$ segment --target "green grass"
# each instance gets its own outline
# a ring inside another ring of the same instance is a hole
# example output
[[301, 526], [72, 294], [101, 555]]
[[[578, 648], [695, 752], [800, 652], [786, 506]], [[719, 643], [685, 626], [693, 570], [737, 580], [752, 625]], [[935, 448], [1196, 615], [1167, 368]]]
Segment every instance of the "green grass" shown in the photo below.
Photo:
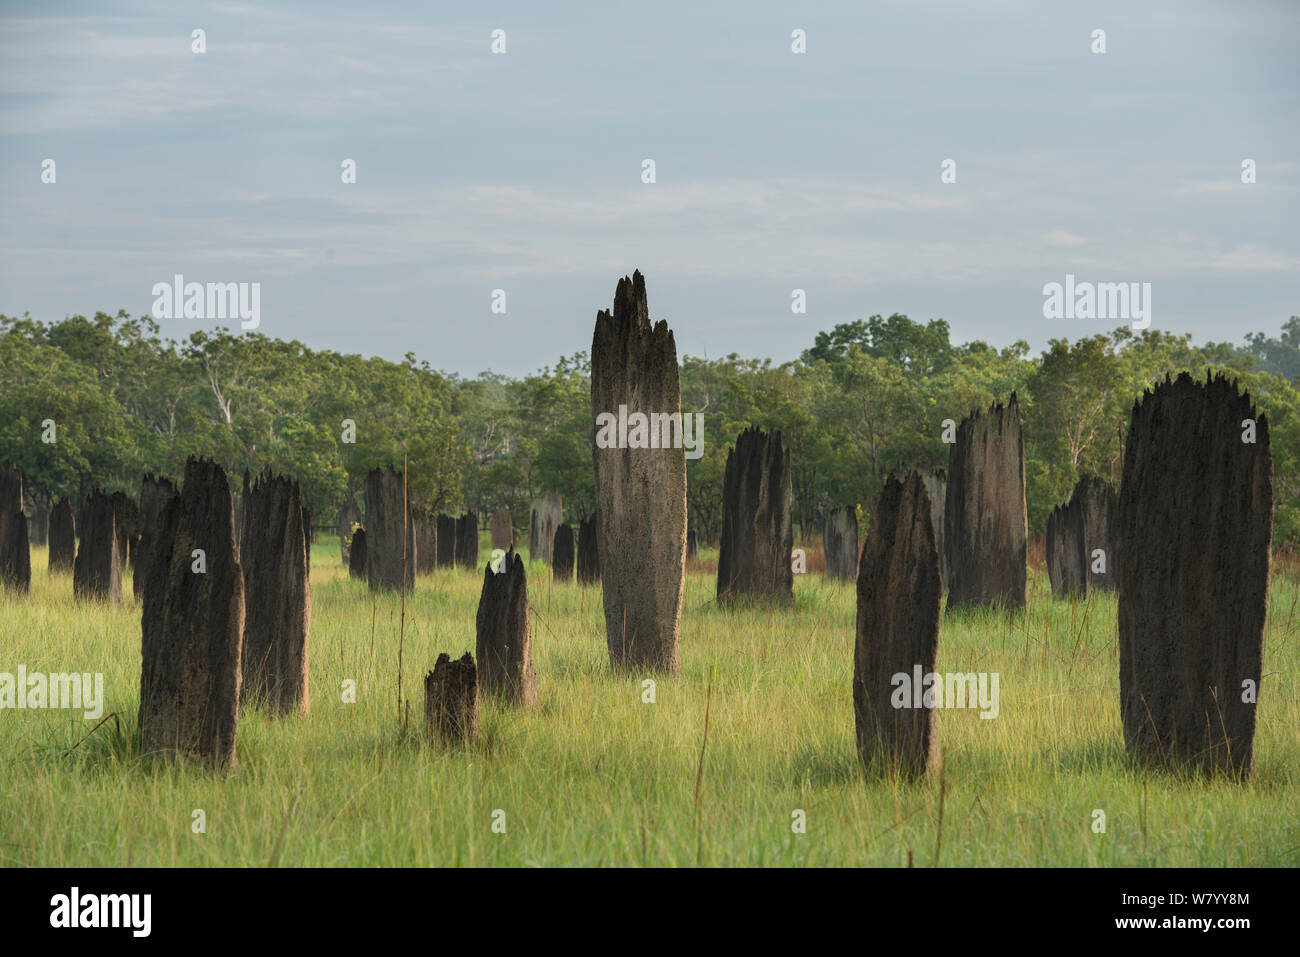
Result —
[[[1300, 701], [1293, 687], [1300, 655], [1296, 612], [1300, 583], [1279, 573], [1271, 585], [1254, 777], [1245, 783], [1135, 770], [1126, 759], [1121, 736], [1113, 596], [1076, 604], [1052, 600], [1042, 570], [1031, 572], [1029, 610], [1014, 618], [979, 612], [943, 620], [936, 670], [999, 672], [1000, 717], [982, 721], [975, 710], [936, 713], [945, 780], [940, 823], [940, 784], [864, 777], [856, 757], [851, 699], [854, 590], [816, 575], [796, 576], [796, 606], [788, 611], [723, 610], [713, 605], [713, 575], [688, 572], [681, 631], [682, 673], [657, 679], [656, 704], [643, 704], [641, 676], [613, 676], [608, 667], [599, 589], [552, 583], [544, 565], [529, 567], [534, 654], [542, 704], [527, 714], [482, 701], [480, 741], [469, 751], [445, 751], [401, 730], [397, 700], [399, 600], [372, 597], [341, 566], [336, 545], [321, 543], [313, 551], [310, 717], [273, 720], [253, 711], [240, 717], [237, 770], [217, 774], [174, 762], [143, 761], [133, 749], [140, 668], [139, 606], [97, 607], [73, 601], [70, 578], [48, 578], [45, 550], [34, 550], [31, 596], [0, 595], [0, 670], [104, 672], [107, 711], [121, 716], [98, 727], [72, 711], [0, 711], [0, 863], [10, 866], [278, 865], [871, 865], [962, 866], [1293, 866], [1300, 862]], [[471, 651], [481, 575], [459, 570], [421, 578], [406, 607], [403, 690], [411, 701], [411, 726], [421, 728], [424, 674], [440, 651]], [[698, 809], [696, 793], [710, 674], [713, 683]], [[357, 681], [357, 703], [340, 701], [344, 678]], [[794, 809], [806, 811], [807, 833], [791, 832]], [[1092, 833], [1093, 809], [1106, 812], [1106, 833]], [[193, 810], [206, 813], [206, 833], [192, 833]], [[491, 829], [496, 809], [505, 811], [506, 834]]]

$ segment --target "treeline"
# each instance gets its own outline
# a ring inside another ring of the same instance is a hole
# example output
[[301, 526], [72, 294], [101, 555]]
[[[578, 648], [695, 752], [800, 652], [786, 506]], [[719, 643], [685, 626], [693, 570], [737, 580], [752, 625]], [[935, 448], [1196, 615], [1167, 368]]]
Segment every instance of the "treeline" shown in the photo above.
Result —
[[[329, 524], [349, 494], [360, 498], [365, 474], [375, 466], [407, 464], [411, 500], [440, 511], [510, 509], [517, 525], [526, 528], [529, 502], [546, 491], [560, 491], [570, 518], [589, 514], [594, 505], [588, 363], [582, 352], [519, 380], [487, 373], [473, 379], [440, 373], [409, 352], [402, 362], [322, 351], [252, 333], [196, 332], [181, 342], [162, 337], [154, 320], [118, 313], [51, 323], [0, 316], [0, 461], [11, 460], [24, 471], [30, 498], [80, 497], [93, 486], [136, 494], [142, 472], [179, 477], [190, 454], [213, 457], [235, 472], [267, 468], [296, 476], [319, 525]], [[1240, 347], [1225, 343], [1192, 344], [1190, 335], [1123, 329], [1074, 341], [1055, 340], [1036, 358], [1023, 340], [1000, 350], [980, 341], [952, 344], [945, 320], [918, 323], [898, 314], [850, 322], [819, 333], [798, 360], [779, 364], [732, 354], [720, 359], [681, 358], [682, 410], [705, 413], [704, 455], [688, 462], [690, 522], [706, 541], [716, 539], [721, 519], [721, 488], [728, 448], [746, 425], [781, 429], [792, 452], [796, 519], [805, 530], [816, 529], [831, 506], [856, 503], [868, 506], [891, 469], [947, 465], [942, 423], [1017, 391], [1023, 411], [1030, 532], [1039, 536], [1052, 507], [1065, 500], [1079, 475], [1092, 472], [1118, 483], [1129, 412], [1142, 389], [1169, 373], [1225, 371], [1246, 386], [1272, 427], [1276, 543], [1300, 546], [1300, 317], [1291, 317], [1277, 338], [1252, 333]]]

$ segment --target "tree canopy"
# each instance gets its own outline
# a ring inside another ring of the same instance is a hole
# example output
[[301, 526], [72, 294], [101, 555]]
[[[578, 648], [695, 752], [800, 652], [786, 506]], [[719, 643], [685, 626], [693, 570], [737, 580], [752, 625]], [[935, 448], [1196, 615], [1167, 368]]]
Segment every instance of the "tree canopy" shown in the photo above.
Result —
[[[360, 495], [365, 473], [375, 466], [407, 464], [413, 502], [437, 510], [508, 508], [523, 525], [533, 497], [558, 490], [571, 517], [589, 514], [594, 506], [589, 364], [581, 352], [518, 380], [488, 372], [472, 379], [441, 373], [409, 352], [401, 362], [321, 351], [255, 333], [195, 332], [181, 342], [162, 337], [154, 320], [121, 312], [48, 323], [0, 315], [0, 460], [18, 464], [34, 497], [82, 496], [93, 486], [135, 494], [143, 471], [178, 478], [189, 455], [209, 455], [236, 472], [270, 469], [297, 477], [319, 524], [327, 524], [348, 495]], [[1237, 379], [1269, 417], [1274, 461], [1276, 543], [1300, 546], [1300, 317], [1290, 317], [1276, 338], [1253, 332], [1240, 347], [1150, 329], [1055, 340], [1036, 358], [1023, 340], [999, 350], [982, 341], [954, 344], [944, 319], [919, 323], [897, 313], [844, 323], [819, 334], [797, 360], [779, 364], [757, 357], [681, 358], [682, 411], [704, 413], [704, 455], [687, 461], [690, 522], [707, 541], [717, 537], [721, 520], [721, 488], [728, 448], [747, 425], [781, 430], [792, 455], [795, 515], [805, 529], [818, 528], [829, 509], [841, 505], [868, 506], [892, 469], [944, 467], [943, 424], [1018, 392], [1024, 423], [1030, 531], [1039, 536], [1053, 507], [1067, 499], [1076, 480], [1088, 472], [1118, 483], [1129, 412], [1140, 391], [1168, 375], [1222, 371]]]

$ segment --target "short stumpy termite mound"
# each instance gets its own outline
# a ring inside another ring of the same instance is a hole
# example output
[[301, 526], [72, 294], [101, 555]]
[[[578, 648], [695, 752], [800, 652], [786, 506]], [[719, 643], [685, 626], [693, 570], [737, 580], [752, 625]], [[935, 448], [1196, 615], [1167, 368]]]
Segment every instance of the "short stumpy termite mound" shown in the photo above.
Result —
[[426, 733], [433, 742], [449, 746], [467, 746], [475, 741], [478, 728], [477, 699], [477, 677], [475, 663], [470, 653], [466, 652], [459, 660], [453, 661], [447, 653], [440, 653], [432, 670], [425, 677], [425, 719]]

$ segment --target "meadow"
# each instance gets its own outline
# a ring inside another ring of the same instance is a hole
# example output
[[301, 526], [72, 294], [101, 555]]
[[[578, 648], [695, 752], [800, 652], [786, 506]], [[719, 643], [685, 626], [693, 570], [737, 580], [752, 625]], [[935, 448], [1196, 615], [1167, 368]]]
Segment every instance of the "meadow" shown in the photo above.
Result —
[[[1135, 769], [1122, 747], [1114, 595], [1072, 602], [1054, 600], [1041, 562], [1030, 570], [1028, 609], [1017, 616], [986, 610], [943, 617], [936, 670], [999, 673], [1000, 714], [990, 721], [973, 709], [937, 712], [943, 773], [918, 783], [864, 775], [855, 752], [851, 691], [855, 590], [818, 574], [796, 575], [792, 610], [723, 609], [714, 604], [713, 552], [688, 565], [681, 629], [682, 672], [675, 677], [610, 674], [599, 588], [555, 582], [542, 562], [528, 566], [533, 648], [542, 704], [528, 713], [480, 700], [480, 740], [469, 749], [442, 749], [423, 740], [423, 678], [438, 653], [472, 651], [481, 574], [458, 569], [421, 577], [403, 609], [397, 595], [374, 596], [340, 564], [337, 542], [320, 540], [312, 553], [311, 712], [306, 718], [272, 719], [253, 709], [240, 714], [236, 769], [216, 774], [182, 763], [141, 758], [134, 745], [140, 674], [140, 609], [127, 580], [119, 607], [75, 603], [70, 577], [48, 577], [44, 548], [33, 548], [30, 596], [0, 595], [0, 672], [103, 672], [106, 718], [87, 722], [79, 711], [0, 710], [0, 864], [7, 866], [691, 866], [1294, 866], [1300, 862], [1300, 698], [1293, 687], [1300, 659], [1300, 566], [1274, 561], [1252, 778], [1244, 783]], [[356, 703], [343, 701], [346, 679], [356, 681]], [[645, 677], [654, 677], [654, 702], [646, 703]]]

